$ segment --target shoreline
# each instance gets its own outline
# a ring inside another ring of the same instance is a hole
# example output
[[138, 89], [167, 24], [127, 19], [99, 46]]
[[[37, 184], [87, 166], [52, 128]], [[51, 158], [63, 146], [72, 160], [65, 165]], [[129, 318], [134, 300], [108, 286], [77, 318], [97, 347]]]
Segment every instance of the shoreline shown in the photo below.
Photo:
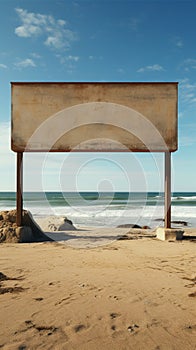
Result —
[[[53, 216], [43, 218], [36, 221], [39, 226], [43, 231], [49, 238], [58, 242], [63, 243], [72, 247], [81, 248], [92, 248], [98, 246], [102, 246], [110, 244], [115, 241], [121, 239], [129, 240], [130, 239], [139, 239], [143, 237], [147, 237], [156, 238], [156, 228], [146, 228], [118, 227], [100, 227], [92, 226], [76, 225], [60, 228], [64, 225], [61, 225], [62, 221], [62, 217], [57, 217]], [[179, 225], [173, 228], [179, 229], [184, 231], [183, 240], [196, 240], [196, 229]], [[55, 232], [53, 229], [49, 230], [52, 222], [52, 228], [55, 227], [56, 228]]]
[[[0, 212], [0, 243], [25, 243], [50, 241], [63, 242], [83, 248], [108, 244], [116, 240], [123, 239], [136, 239], [146, 237], [156, 238], [156, 231], [159, 226], [155, 228], [151, 228], [147, 226], [142, 227], [135, 224], [125, 224], [114, 227], [102, 226], [94, 226], [74, 225], [71, 220], [64, 216], [46, 216], [38, 219], [29, 212], [25, 210], [23, 211], [22, 226], [18, 227], [16, 224], [17, 209], [9, 211], [4, 211]], [[187, 223], [182, 221], [177, 221], [173, 227], [174, 230], [181, 230], [181, 236], [185, 228], [187, 229]], [[184, 235], [183, 239], [195, 239], [195, 236], [185, 233], [186, 237]], [[189, 228], [187, 232], [195, 232]]]
[[[144, 212], [137, 214], [140, 216], [130, 216], [122, 214], [119, 217], [115, 210], [100, 211], [101, 217], [99, 212], [97, 216], [96, 212], [89, 212], [89, 208], [82, 207], [82, 209], [72, 208], [73, 212], [70, 212], [68, 207], [63, 208], [63, 206], [60, 211], [55, 212], [55, 206], [51, 212], [50, 206], [47, 212], [43, 211], [43, 207], [37, 207], [36, 212], [33, 208], [24, 207], [24, 210], [30, 211], [33, 217], [36, 222], [40, 222], [44, 220], [52, 218], [59, 219], [66, 217], [72, 221], [74, 225], [79, 227], [82, 226], [101, 228], [107, 227], [112, 228], [119, 226], [117, 225], [132, 224], [136, 224], [140, 226], [148, 226], [153, 229], [164, 226], [163, 213], [153, 214], [154, 209], [153, 205], [152, 207], [148, 206], [147, 209], [149, 211], [151, 207], [151, 216], [147, 216]], [[184, 215], [179, 215], [172, 214], [172, 228], [196, 228], [196, 217]], [[13, 210], [17, 207], [2, 207], [0, 211], [9, 210]], [[186, 225], [177, 225], [174, 223], [180, 221], [184, 222]], [[176, 207], [179, 211], [181, 207]], [[83, 215], [81, 217], [81, 209]], [[196, 207], [192, 207], [192, 211], [193, 209]], [[188, 207], [185, 208], [188, 210]]]
[[[41, 228], [47, 225], [47, 222], [49, 222], [52, 220], [57, 224], [66, 217], [67, 217], [67, 219], [72, 221], [74, 226], [79, 229], [85, 227], [90, 229], [91, 228], [99, 229], [108, 228], [113, 229], [118, 227], [119, 225], [115, 225], [115, 223], [113, 226], [104, 224], [104, 223], [97, 225], [99, 224], [92, 225], [92, 223], [75, 223], [72, 217], [71, 216], [55, 215], [46, 215], [42, 214], [38, 215], [34, 214], [33, 217], [35, 221]], [[171, 224], [172, 228], [188, 229], [192, 229], [196, 228], [196, 223], [194, 227], [190, 225], [189, 221], [179, 218], [172, 218]], [[153, 220], [155, 226], [149, 227], [152, 231], [159, 227], [163, 227], [164, 225], [164, 219], [162, 218], [158, 218]], [[139, 225], [142, 229], [142, 225], [138, 224], [136, 220], [130, 218], [125, 221], [127, 222], [123, 222], [120, 226], [125, 225]], [[143, 222], [144, 226], [146, 226], [146, 222], [148, 222], [148, 220], [144, 220]]]
[[[66, 216], [73, 221], [74, 224], [82, 226], [113, 227], [123, 224], [131, 223], [154, 228], [158, 226], [162, 226], [162, 221], [164, 214], [164, 194], [159, 192], [99, 192], [84, 192], [80, 193], [76, 192], [24, 192], [24, 199], [23, 197], [24, 208], [30, 211], [33, 215], [35, 219], [41, 217], [50, 215], [53, 216]], [[196, 192], [172, 192], [172, 220], [177, 221], [181, 220], [187, 222], [189, 227], [196, 227], [196, 215], [195, 211], [196, 203]], [[15, 208], [16, 202], [15, 193], [9, 193], [5, 192], [0, 199], [0, 205], [2, 210]]]

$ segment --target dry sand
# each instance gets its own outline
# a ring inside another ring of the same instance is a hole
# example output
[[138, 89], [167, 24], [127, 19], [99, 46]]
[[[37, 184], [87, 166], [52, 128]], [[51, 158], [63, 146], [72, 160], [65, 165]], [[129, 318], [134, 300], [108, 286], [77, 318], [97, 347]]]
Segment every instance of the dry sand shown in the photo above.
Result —
[[[0, 249], [0, 270], [5, 276], [1, 275], [0, 290], [0, 349], [18, 349], [91, 350], [138, 350], [192, 350], [196, 348], [196, 241], [168, 242], [163, 242], [153, 238], [147, 238], [127, 240], [111, 240], [109, 244], [94, 245], [94, 249], [88, 248], [88, 237], [83, 237], [79, 248], [70, 245], [68, 240], [63, 244], [51, 242], [24, 244], [1, 244]], [[113, 237], [113, 230], [110, 228], [110, 236]]]

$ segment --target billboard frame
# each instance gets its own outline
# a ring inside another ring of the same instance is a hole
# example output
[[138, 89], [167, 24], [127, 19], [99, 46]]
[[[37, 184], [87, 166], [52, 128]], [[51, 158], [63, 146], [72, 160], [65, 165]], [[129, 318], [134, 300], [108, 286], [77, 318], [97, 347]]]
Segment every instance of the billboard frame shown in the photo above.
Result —
[[[136, 83], [138, 82], [132, 83], [117, 83], [113, 82], [107, 83], [60, 83], [62, 82], [56, 83], [38, 83], [36, 82], [26, 83], [20, 82], [22, 83], [13, 82], [15, 83], [11, 83], [13, 90], [13, 86], [22, 85], [26, 84], [27, 85], [42, 84], [42, 86], [49, 84], [78, 84], [82, 85], [86, 84], [90, 85], [95, 86], [95, 84], [102, 84], [103, 86], [107, 86], [107, 84], [117, 85], [130, 84], [132, 85], [137, 84], [142, 84], [148, 86], [155, 84], [161, 84], [165, 85], [167, 84], [171, 84], [175, 85], [176, 89], [176, 116], [175, 114], [176, 122], [174, 136], [173, 135], [175, 147], [172, 150], [168, 149], [162, 150], [157, 150], [157, 152], [162, 152], [165, 156], [165, 175], [164, 190], [165, 194], [164, 215], [164, 219], [165, 223], [164, 224], [165, 228], [171, 228], [171, 152], [175, 152], [177, 149], [177, 115], [178, 107], [177, 109], [178, 101], [178, 97], [177, 90], [178, 82], [172, 82], [142, 83]], [[17, 188], [17, 203], [16, 201], [17, 209], [17, 216], [16, 220], [17, 226], [22, 226], [23, 222], [22, 218], [23, 210], [23, 153], [30, 150], [17, 150], [13, 145], [13, 137], [12, 140], [12, 150], [17, 153], [17, 172], [16, 176]], [[136, 149], [135, 151], [140, 152], [144, 152], [145, 150]], [[12, 114], [14, 107], [12, 102]], [[12, 131], [13, 129], [13, 119], [12, 121]], [[34, 152], [35, 150], [31, 150], [29, 151]], [[42, 150], [37, 150], [38, 152]], [[91, 150], [95, 152], [96, 150]], [[12, 97], [13, 100], [13, 94]], [[97, 152], [101, 151], [99, 150]]]

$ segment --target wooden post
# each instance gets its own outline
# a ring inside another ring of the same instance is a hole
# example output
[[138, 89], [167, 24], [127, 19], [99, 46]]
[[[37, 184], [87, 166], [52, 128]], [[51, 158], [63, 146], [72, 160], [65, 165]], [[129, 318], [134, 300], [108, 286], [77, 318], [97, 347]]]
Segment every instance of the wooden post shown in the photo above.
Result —
[[164, 216], [165, 222], [165, 228], [171, 228], [171, 152], [167, 151], [169, 152], [165, 152], [165, 212]]
[[17, 200], [16, 207], [17, 211], [16, 222], [17, 226], [22, 226], [22, 221], [23, 203], [23, 152], [17, 152]]

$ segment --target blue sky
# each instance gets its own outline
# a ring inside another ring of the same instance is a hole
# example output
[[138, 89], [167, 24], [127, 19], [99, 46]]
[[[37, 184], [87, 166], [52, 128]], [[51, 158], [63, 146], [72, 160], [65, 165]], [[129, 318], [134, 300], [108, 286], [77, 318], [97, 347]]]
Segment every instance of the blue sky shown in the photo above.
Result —
[[[1, 25], [0, 38], [1, 47], [0, 54], [0, 172], [1, 176], [0, 191], [15, 191], [15, 166], [16, 156], [10, 149], [10, 126], [11, 114], [10, 81], [131, 81], [145, 82], [152, 81], [179, 81], [179, 150], [172, 155], [172, 191], [196, 191], [195, 177], [196, 171], [196, 53], [195, 41], [196, 25], [195, 19], [196, 7], [195, 1], [147, 1], [105, 0], [101, 1], [71, 0], [0, 0], [0, 21]], [[133, 153], [119, 154], [84, 154], [24, 154], [24, 190], [70, 190], [163, 191], [163, 154], [137, 154]]]

